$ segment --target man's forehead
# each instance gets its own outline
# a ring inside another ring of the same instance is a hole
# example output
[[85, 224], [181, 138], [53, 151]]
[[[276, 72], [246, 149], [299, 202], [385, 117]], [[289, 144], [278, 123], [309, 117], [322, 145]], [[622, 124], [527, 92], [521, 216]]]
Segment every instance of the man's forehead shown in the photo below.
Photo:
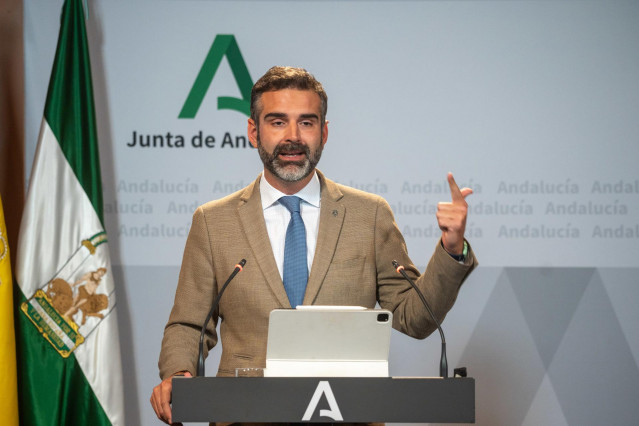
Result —
[[307, 112], [315, 112], [319, 113], [321, 106], [321, 100], [318, 94], [311, 90], [287, 89], [271, 91], [262, 93], [261, 98], [262, 113], [269, 112], [274, 109], [281, 110], [307, 110]]

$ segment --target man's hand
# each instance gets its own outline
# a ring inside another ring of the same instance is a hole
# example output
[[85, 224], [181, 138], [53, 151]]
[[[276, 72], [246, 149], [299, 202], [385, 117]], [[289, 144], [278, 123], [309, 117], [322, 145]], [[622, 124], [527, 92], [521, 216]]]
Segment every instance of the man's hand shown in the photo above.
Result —
[[176, 375], [184, 375], [184, 377], [192, 377], [188, 371], [183, 373], [178, 373], [164, 380], [157, 386], [153, 390], [150, 402], [158, 418], [168, 424], [172, 424], [171, 402], [172, 380]]
[[452, 202], [439, 202], [437, 212], [438, 225], [442, 231], [442, 242], [445, 250], [449, 253], [455, 255], [461, 255], [463, 251], [464, 237], [468, 207], [465, 198], [473, 192], [471, 188], [464, 188], [460, 190], [453, 177], [452, 173], [448, 173], [447, 178], [450, 188], [452, 198]]

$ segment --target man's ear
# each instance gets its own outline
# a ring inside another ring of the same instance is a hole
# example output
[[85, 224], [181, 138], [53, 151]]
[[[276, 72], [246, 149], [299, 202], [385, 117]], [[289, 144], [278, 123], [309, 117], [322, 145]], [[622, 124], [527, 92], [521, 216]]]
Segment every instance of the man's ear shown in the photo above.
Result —
[[327, 142], [328, 134], [328, 120], [325, 120], [322, 131], [322, 147]]
[[257, 125], [253, 119], [249, 117], [247, 124], [247, 133], [249, 140], [249, 141], [254, 148], [257, 148], [257, 136], [258, 132], [257, 129]]

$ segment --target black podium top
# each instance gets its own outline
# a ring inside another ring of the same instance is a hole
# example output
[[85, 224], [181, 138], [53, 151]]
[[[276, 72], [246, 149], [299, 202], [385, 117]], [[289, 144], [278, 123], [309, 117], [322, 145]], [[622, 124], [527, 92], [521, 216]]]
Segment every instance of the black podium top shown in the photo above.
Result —
[[473, 378], [303, 378], [218, 377], [184, 378], [178, 377], [173, 380], [172, 415], [174, 422], [272, 422], [276, 423], [311, 422], [382, 422], [475, 423], [475, 383]]

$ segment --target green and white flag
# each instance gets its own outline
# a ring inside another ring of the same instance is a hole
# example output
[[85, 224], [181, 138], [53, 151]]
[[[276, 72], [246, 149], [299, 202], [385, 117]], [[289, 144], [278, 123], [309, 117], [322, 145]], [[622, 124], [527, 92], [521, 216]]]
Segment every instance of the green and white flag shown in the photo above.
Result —
[[63, 7], [60, 31], [28, 193], [20, 231], [16, 272], [16, 347], [17, 351], [20, 424], [39, 425], [124, 425], [122, 374], [116, 312], [116, 300], [103, 216], [102, 191], [90, 64], [82, 0], [66, 0]]

